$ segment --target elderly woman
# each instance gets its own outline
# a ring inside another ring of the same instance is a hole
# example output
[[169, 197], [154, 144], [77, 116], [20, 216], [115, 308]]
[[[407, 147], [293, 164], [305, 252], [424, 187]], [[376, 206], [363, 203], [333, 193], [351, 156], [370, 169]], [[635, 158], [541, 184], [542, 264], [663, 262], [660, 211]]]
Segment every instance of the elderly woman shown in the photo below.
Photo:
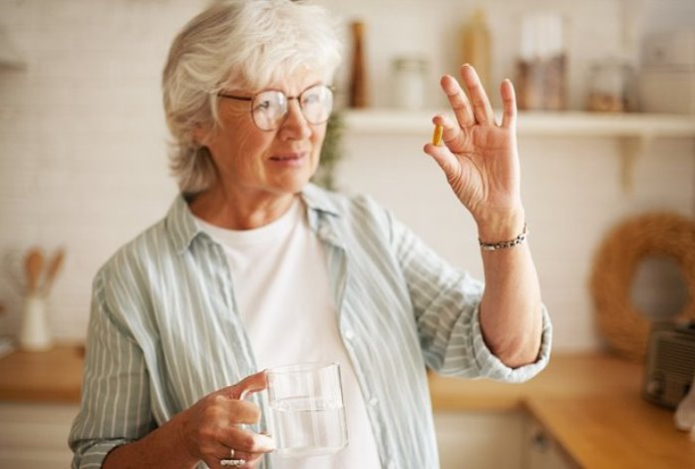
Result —
[[[367, 197], [349, 197], [325, 191], [308, 182], [316, 170], [333, 102], [332, 77], [340, 59], [339, 45], [327, 14], [319, 7], [282, 0], [239, 0], [216, 3], [187, 24], [173, 42], [163, 76], [165, 114], [176, 144], [171, 164], [182, 191], [165, 218], [117, 252], [96, 275], [88, 335], [82, 404], [70, 435], [75, 467], [256, 467], [262, 462], [272, 468], [437, 468], [438, 462], [425, 368], [465, 378], [483, 377], [514, 382], [529, 379], [547, 364], [551, 332], [526, 237], [515, 132], [515, 95], [510, 81], [502, 82], [503, 117], [499, 125], [473, 68], [463, 65], [460, 76], [470, 99], [454, 78], [445, 75], [440, 83], [452, 106], [454, 117], [435, 116], [434, 123], [444, 126], [444, 145], [423, 148], [441, 167], [454, 192], [476, 221], [485, 277], [484, 284], [449, 266], [386, 210]], [[283, 459], [273, 456], [274, 440], [265, 433], [266, 407], [258, 392], [266, 387], [265, 369], [282, 364], [328, 360], [341, 363], [350, 445], [328, 459]]]

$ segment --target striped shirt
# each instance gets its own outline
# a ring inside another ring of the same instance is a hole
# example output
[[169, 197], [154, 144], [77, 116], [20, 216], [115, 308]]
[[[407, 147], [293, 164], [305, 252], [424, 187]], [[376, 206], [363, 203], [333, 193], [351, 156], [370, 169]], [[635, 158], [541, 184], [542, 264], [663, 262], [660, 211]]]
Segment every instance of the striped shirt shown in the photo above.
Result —
[[[478, 315], [484, 284], [446, 263], [387, 211], [366, 197], [349, 197], [327, 192], [309, 183], [302, 192], [310, 227], [325, 247], [329, 279], [337, 310], [337, 323], [365, 400], [383, 468], [438, 468], [438, 459], [425, 366], [449, 375], [519, 382], [529, 379], [545, 367], [550, 355], [551, 324], [544, 308], [542, 342], [537, 362], [511, 370], [484, 345]], [[197, 224], [183, 196], [177, 197], [166, 217], [118, 251], [99, 271], [94, 280], [80, 412], [74, 421], [68, 442], [75, 453], [73, 467], [100, 467], [105, 455], [116, 446], [137, 440], [208, 394], [258, 371], [251, 347], [235, 303], [235, 291], [223, 248]], [[255, 395], [249, 398], [257, 403], [265, 416], [264, 402]]]

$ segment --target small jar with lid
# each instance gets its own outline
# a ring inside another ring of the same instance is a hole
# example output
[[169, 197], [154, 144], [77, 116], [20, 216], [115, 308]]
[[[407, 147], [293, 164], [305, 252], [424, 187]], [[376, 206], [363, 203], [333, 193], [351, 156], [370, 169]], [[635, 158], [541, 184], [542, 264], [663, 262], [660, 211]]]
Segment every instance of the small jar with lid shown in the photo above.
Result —
[[399, 57], [393, 60], [394, 102], [395, 107], [402, 109], [415, 110], [424, 108], [426, 103], [426, 77], [428, 65], [426, 59], [419, 57], [413, 56], [411, 57]]

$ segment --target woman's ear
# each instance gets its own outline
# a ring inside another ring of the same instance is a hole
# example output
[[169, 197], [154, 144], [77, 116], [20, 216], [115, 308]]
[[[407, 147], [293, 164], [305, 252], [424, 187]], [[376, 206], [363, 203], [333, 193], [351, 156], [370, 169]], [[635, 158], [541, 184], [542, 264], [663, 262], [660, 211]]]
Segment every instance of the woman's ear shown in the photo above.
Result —
[[193, 128], [192, 133], [192, 141], [201, 146], [206, 146], [207, 141], [210, 135], [210, 128], [200, 123], [196, 123]]

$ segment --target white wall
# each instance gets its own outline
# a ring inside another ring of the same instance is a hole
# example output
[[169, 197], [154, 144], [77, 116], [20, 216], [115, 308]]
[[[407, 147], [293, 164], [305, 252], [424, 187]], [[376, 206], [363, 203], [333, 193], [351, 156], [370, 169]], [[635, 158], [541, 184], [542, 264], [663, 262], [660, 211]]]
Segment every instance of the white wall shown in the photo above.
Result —
[[56, 337], [79, 338], [85, 335], [93, 275], [116, 248], [161, 217], [176, 193], [176, 186], [167, 174], [166, 146], [167, 138], [159, 90], [160, 74], [172, 35], [206, 3], [187, 0], [137, 1], [36, 0], [0, 1], [0, 25], [6, 28], [26, 64], [26, 70], [0, 70], [0, 252], [4, 264], [0, 274], [0, 294], [9, 312], [0, 319], [0, 333], [15, 333], [19, 325], [20, 295], [14, 285], [15, 274], [8, 267], [8, 255], [35, 244], [50, 248], [65, 245], [68, 253], [65, 268], [50, 298], [50, 317]]
[[[166, 134], [160, 102], [159, 77], [168, 45], [176, 30], [206, 1], [176, 0], [61, 0], [0, 0], [0, 26], [7, 30], [27, 64], [25, 70], [0, 70], [0, 256], [0, 298], [8, 312], [0, 321], [0, 334], [17, 333], [21, 297], [8, 264], [24, 249], [36, 243], [50, 248], [63, 244], [68, 248], [67, 263], [50, 300], [50, 318], [55, 335], [64, 339], [82, 339], [86, 329], [92, 276], [115, 249], [162, 216], [177, 190], [166, 169]], [[520, 138], [524, 193], [533, 247], [547, 303], [555, 320], [557, 349], [588, 349], [598, 346], [586, 284], [593, 250], [607, 228], [626, 215], [652, 209], [668, 209], [691, 215], [695, 212], [695, 160], [692, 140], [657, 140], [636, 165], [634, 194], [625, 194], [620, 191], [617, 143], [611, 139]], [[571, 47], [571, 105], [578, 109], [583, 101], [583, 72], [591, 60], [630, 49], [657, 10], [639, 0], [540, 1], [454, 2], [450, 0], [416, 1], [320, 1], [347, 19], [359, 15], [368, 22], [368, 46], [375, 104], [388, 105], [388, 79], [391, 59], [399, 53], [417, 51], [432, 54], [432, 106], [438, 104], [437, 75], [457, 69], [457, 30], [476, 4], [486, 6], [495, 39], [494, 79], [510, 76], [517, 45], [515, 19], [521, 11], [549, 6], [566, 15]], [[339, 182], [346, 191], [367, 191], [392, 209], [449, 260], [480, 274], [474, 229], [467, 214], [459, 208], [435, 165], [420, 150], [431, 129], [424, 128], [421, 137], [345, 135], [346, 158], [340, 169]], [[688, 10], [687, 2], [670, 0], [682, 8], [660, 9], [659, 24], [672, 25]], [[626, 6], [636, 6], [627, 17], [627, 34], [622, 21]]]
[[[596, 348], [601, 344], [595, 332], [588, 282], [595, 249], [609, 228], [624, 217], [650, 210], [669, 210], [692, 216], [695, 211], [695, 151], [692, 140], [656, 140], [646, 154], [637, 159], [634, 170], [634, 192], [625, 194], [620, 183], [620, 161], [617, 141], [609, 138], [528, 138], [519, 140], [522, 164], [522, 188], [530, 233], [530, 240], [541, 282], [544, 300], [554, 321], [556, 350], [583, 350]], [[370, 193], [392, 210], [447, 259], [479, 276], [482, 272], [476, 240], [476, 230], [471, 218], [455, 199], [438, 167], [420, 149], [429, 136], [371, 136], [350, 134], [347, 138], [347, 159], [341, 166], [339, 183], [346, 191]]]

